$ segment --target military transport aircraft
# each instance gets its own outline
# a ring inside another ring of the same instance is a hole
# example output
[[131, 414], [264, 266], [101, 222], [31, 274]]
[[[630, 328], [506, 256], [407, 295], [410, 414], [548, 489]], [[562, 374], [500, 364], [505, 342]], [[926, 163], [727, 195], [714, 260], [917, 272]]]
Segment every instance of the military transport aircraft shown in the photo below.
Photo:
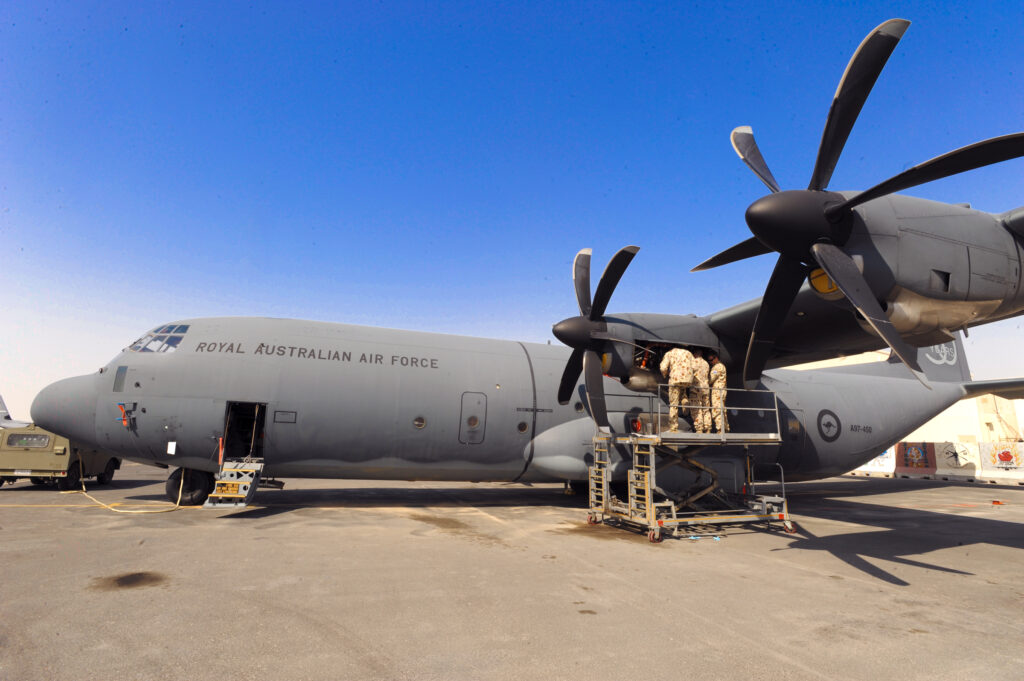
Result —
[[[95, 374], [62, 380], [42, 390], [32, 405], [33, 421], [80, 444], [176, 470], [168, 480], [168, 496], [199, 504], [209, 492], [221, 460], [251, 455], [264, 460], [266, 476], [296, 477], [494, 481], [587, 480], [595, 427], [620, 433], [632, 430], [664, 400], [655, 367], [667, 347], [685, 345], [716, 349], [739, 382], [765, 389], [777, 399], [779, 443], [746, 447], [722, 442], [696, 454], [720, 461], [750, 456], [762, 471], [780, 465], [788, 481], [840, 474], [862, 464], [961, 398], [984, 393], [1024, 396], [1024, 380], [971, 382], [958, 330], [1024, 312], [1020, 262], [1024, 235], [1024, 208], [1001, 215], [891, 194], [921, 183], [1024, 154], [1024, 133], [989, 140], [921, 164], [865, 192], [824, 192], [857, 113], [908, 22], [893, 19], [874, 30], [856, 51], [835, 95], [809, 189], [780, 193], [747, 128], [733, 131], [733, 146], [774, 192], [747, 209], [747, 222], [756, 236], [705, 262], [702, 269], [777, 250], [780, 259], [763, 298], [703, 317], [659, 314], [605, 314], [612, 292], [639, 248], [625, 247], [612, 258], [591, 297], [589, 249], [579, 252], [572, 267], [579, 315], [554, 325], [555, 336], [572, 348], [316, 322], [255, 318], [190, 319], [159, 326], [136, 341]], [[778, 367], [886, 347], [893, 351], [889, 360], [852, 367], [798, 371]], [[759, 411], [731, 412], [735, 430]], [[628, 463], [621, 459], [612, 474], [622, 476]]]
[[[570, 351], [558, 346], [291, 320], [252, 318], [187, 319], [153, 329], [95, 374], [65, 379], [42, 389], [31, 407], [37, 425], [64, 435], [81, 447], [106, 451], [132, 460], [178, 468], [168, 481], [168, 496], [174, 500], [182, 483], [184, 503], [201, 503], [211, 489], [220, 459], [251, 455], [263, 459], [265, 475], [287, 477], [496, 481], [585, 481], [592, 456], [594, 397], [580, 384], [567, 406], [556, 403], [559, 375]], [[971, 383], [959, 340], [942, 346], [918, 350], [916, 356], [933, 387], [930, 391], [909, 375], [898, 359], [853, 367], [802, 371], [775, 370], [764, 373], [763, 386], [778, 395], [783, 442], [749, 450], [758, 464], [783, 465], [787, 481], [842, 473], [862, 464], [959, 399], [984, 392], [1007, 394], [1024, 388], [1024, 381]], [[598, 418], [627, 433], [637, 415], [649, 408], [646, 394], [615, 395], [612, 379], [604, 380]], [[745, 455], [741, 447], [713, 447], [715, 458]]]

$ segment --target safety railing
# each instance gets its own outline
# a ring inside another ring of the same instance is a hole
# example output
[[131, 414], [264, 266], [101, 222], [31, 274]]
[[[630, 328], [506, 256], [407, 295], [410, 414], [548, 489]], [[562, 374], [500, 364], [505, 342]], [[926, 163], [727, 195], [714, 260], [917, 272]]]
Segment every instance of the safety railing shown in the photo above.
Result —
[[[625, 419], [621, 430], [638, 435], [655, 435], [675, 439], [695, 439], [707, 442], [728, 442], [752, 440], [778, 441], [782, 432], [777, 394], [772, 391], [729, 388], [706, 388], [708, 399], [695, 404], [681, 399], [675, 404], [678, 410], [678, 430], [672, 430], [671, 415], [670, 385], [660, 384], [658, 395], [618, 394], [606, 394], [609, 412], [623, 411]], [[711, 425], [706, 429], [697, 427], [698, 420], [706, 420]], [[686, 389], [682, 394], [689, 398], [691, 389]], [[722, 395], [721, 406], [716, 404], [718, 395]], [[613, 424], [614, 430], [621, 431], [617, 424]], [[619, 399], [629, 401], [616, 405]], [[646, 402], [646, 408], [637, 404]]]

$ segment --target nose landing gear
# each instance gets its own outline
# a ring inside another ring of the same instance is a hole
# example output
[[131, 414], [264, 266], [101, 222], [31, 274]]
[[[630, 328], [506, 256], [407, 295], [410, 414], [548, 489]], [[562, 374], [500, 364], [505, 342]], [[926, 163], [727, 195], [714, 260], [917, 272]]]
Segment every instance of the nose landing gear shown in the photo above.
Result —
[[204, 503], [214, 487], [214, 478], [212, 473], [186, 468], [177, 468], [168, 478], [165, 488], [165, 492], [169, 500], [173, 502], [179, 502], [179, 491], [180, 493], [180, 505], [187, 506], [196, 506]]

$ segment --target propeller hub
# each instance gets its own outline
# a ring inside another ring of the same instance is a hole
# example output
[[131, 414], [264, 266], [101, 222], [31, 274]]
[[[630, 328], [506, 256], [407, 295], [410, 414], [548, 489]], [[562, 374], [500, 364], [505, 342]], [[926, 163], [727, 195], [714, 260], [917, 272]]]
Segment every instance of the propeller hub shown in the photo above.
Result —
[[561, 321], [553, 326], [553, 333], [556, 338], [567, 346], [576, 349], [590, 348], [593, 344], [592, 333], [606, 330], [606, 324], [602, 321], [594, 321], [582, 316], [576, 316]]
[[849, 219], [834, 223], [825, 216], [828, 206], [843, 202], [843, 196], [833, 192], [805, 190], [790, 190], [767, 195], [751, 204], [745, 215], [748, 226], [756, 238], [766, 246], [782, 254], [805, 261], [812, 260], [809, 253], [811, 245], [818, 241], [824, 240], [841, 245], [846, 241], [849, 235]]

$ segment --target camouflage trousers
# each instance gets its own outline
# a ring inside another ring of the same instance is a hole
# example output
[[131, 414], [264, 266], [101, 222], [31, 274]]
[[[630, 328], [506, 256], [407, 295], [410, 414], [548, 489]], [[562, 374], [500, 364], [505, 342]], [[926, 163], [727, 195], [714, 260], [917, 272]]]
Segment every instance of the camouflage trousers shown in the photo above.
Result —
[[669, 430], [673, 432], [678, 431], [678, 415], [681, 408], [685, 414], [688, 405], [687, 396], [687, 386], [684, 384], [670, 384], [668, 388], [669, 401], [670, 405], [669, 410]]
[[694, 427], [695, 432], [700, 433], [708, 433], [711, 429], [712, 417], [710, 407], [710, 398], [708, 388], [700, 387], [691, 387], [688, 392], [688, 399], [690, 406], [689, 411]]
[[713, 420], [715, 431], [720, 432], [729, 432], [727, 417], [724, 405], [725, 399], [725, 390], [713, 390], [710, 397], [711, 405], [710, 420]]

